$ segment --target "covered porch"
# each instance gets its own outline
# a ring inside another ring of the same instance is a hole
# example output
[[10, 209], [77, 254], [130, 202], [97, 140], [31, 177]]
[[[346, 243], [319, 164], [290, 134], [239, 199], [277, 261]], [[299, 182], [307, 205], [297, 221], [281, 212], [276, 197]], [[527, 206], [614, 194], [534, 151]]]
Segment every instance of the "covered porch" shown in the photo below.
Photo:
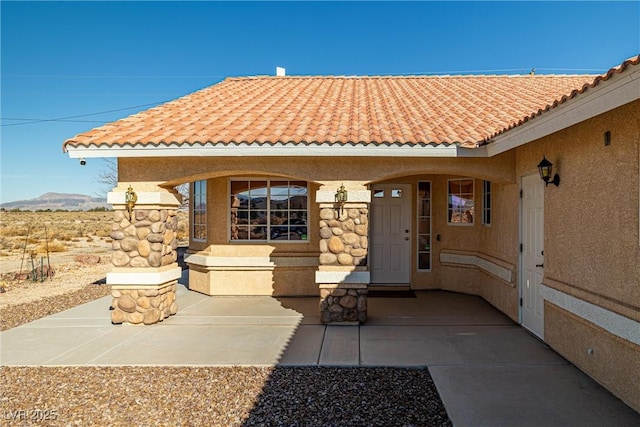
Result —
[[[317, 298], [304, 298], [257, 296], [223, 296], [212, 298], [189, 290], [181, 283], [176, 290], [182, 306], [177, 314], [154, 326], [112, 328], [109, 316], [103, 309], [111, 300], [107, 297], [1, 333], [3, 365], [11, 366], [277, 366], [282, 368], [298, 366], [333, 367], [399, 367], [429, 370], [453, 425], [635, 425], [639, 419], [636, 413], [576, 368], [479, 297], [443, 291], [418, 291], [410, 298], [369, 298], [369, 318], [366, 324], [349, 326], [323, 325], [318, 317]], [[184, 276], [179, 283], [188, 282]]]

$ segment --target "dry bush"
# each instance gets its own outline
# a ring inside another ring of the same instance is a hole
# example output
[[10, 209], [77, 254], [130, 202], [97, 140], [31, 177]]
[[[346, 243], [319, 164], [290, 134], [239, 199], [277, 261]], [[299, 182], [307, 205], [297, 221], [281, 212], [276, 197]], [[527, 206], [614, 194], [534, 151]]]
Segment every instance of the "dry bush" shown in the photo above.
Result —
[[6, 226], [1, 228], [0, 229], [0, 236], [5, 237], [12, 237], [25, 236], [27, 233], [27, 227], [20, 227]]
[[60, 241], [56, 239], [52, 241], [46, 242], [40, 242], [34, 250], [35, 253], [40, 254], [44, 254], [48, 252], [51, 253], [59, 252], [63, 252], [67, 251], [67, 247]]

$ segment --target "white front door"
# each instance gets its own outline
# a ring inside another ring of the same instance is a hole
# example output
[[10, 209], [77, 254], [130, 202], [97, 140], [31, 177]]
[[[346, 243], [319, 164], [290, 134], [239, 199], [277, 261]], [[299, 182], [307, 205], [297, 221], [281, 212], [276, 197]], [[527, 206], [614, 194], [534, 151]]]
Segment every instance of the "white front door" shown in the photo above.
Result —
[[544, 302], [540, 294], [540, 289], [543, 277], [544, 251], [544, 183], [536, 174], [522, 178], [522, 243], [523, 247], [522, 254], [522, 272], [520, 280], [521, 310], [521, 317], [522, 325], [540, 338], [544, 338]]
[[411, 184], [379, 184], [372, 187], [371, 217], [369, 251], [371, 284], [386, 285], [402, 284], [406, 285], [410, 283], [411, 259]]

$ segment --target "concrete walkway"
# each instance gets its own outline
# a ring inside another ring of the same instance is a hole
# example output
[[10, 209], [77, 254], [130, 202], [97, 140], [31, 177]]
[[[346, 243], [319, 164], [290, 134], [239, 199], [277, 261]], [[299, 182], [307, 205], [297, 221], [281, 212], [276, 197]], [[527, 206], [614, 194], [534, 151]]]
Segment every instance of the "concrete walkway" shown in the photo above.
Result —
[[178, 293], [179, 313], [161, 323], [151, 326], [112, 326], [109, 319], [110, 296], [1, 333], [1, 363], [7, 366], [126, 366], [131, 365], [146, 366], [355, 366], [428, 367], [454, 426], [567, 426], [640, 425], [640, 415], [626, 405], [480, 298], [445, 292], [417, 292], [418, 298], [369, 298], [369, 320], [363, 326], [325, 326], [319, 323], [318, 298], [222, 297], [209, 297], [190, 291], [181, 286]]

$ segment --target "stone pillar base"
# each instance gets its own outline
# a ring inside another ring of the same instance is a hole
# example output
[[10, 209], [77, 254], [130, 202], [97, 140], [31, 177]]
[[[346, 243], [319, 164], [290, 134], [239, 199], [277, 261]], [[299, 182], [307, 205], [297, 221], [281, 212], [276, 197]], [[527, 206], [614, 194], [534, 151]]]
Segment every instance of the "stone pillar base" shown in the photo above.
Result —
[[342, 283], [340, 284], [323, 284], [319, 285], [320, 291], [320, 312], [321, 322], [325, 324], [358, 324], [366, 321], [367, 315], [367, 302], [368, 284]]
[[161, 285], [116, 285], [112, 286], [112, 294], [113, 298], [112, 305], [111, 320], [113, 324], [120, 324], [124, 323], [133, 324], [141, 324], [148, 325], [157, 323], [172, 315], [176, 314], [178, 307], [176, 299], [177, 279]]

